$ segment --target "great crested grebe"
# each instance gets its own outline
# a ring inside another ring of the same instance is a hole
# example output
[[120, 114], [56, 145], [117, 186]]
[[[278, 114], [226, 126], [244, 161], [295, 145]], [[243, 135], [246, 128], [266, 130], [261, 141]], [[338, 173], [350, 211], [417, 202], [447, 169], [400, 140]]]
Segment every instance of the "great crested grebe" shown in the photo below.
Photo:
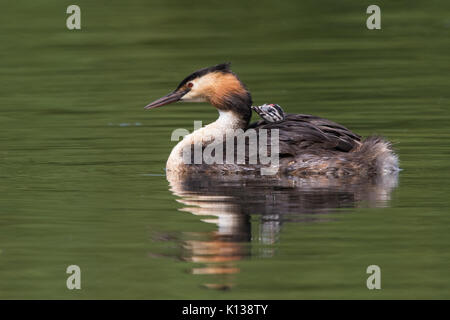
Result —
[[[199, 144], [204, 149], [216, 141], [218, 133], [224, 135], [227, 130], [240, 130], [247, 131], [252, 128], [256, 131], [278, 129], [279, 141], [279, 161], [277, 165], [277, 174], [298, 176], [311, 175], [324, 175], [337, 177], [350, 175], [369, 176], [398, 171], [398, 159], [393, 151], [389, 142], [379, 137], [371, 136], [362, 141], [360, 136], [343, 126], [329, 120], [310, 115], [298, 114], [285, 114], [280, 106], [271, 104], [252, 108], [252, 98], [246, 87], [230, 69], [230, 64], [219, 64], [214, 66], [198, 70], [185, 78], [173, 92], [147, 105], [145, 109], [152, 109], [176, 102], [208, 102], [219, 111], [219, 118], [214, 122], [199, 129], [188, 135], [173, 148], [166, 165], [168, 173], [186, 173], [213, 172], [226, 174], [258, 172], [268, 165], [263, 163], [252, 164], [247, 161], [243, 163], [222, 163], [204, 164], [186, 163], [183, 152], [186, 148], [190, 149]], [[252, 109], [264, 119], [250, 124]], [[269, 150], [269, 142], [258, 140], [257, 144], [266, 143]]]

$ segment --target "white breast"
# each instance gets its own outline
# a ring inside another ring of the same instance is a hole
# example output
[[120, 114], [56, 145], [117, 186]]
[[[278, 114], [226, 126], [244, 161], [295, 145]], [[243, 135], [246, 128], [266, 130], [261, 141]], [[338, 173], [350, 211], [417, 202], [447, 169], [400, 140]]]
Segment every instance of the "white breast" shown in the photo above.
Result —
[[197, 144], [202, 144], [202, 145], [211, 143], [217, 136], [225, 134], [228, 129], [242, 129], [242, 120], [231, 111], [224, 112], [219, 110], [219, 117], [216, 121], [201, 128], [186, 136], [173, 148], [166, 164], [166, 170], [171, 171], [178, 171], [183, 170], [184, 166], [186, 165], [183, 160], [183, 151], [185, 147], [191, 148], [192, 145]]

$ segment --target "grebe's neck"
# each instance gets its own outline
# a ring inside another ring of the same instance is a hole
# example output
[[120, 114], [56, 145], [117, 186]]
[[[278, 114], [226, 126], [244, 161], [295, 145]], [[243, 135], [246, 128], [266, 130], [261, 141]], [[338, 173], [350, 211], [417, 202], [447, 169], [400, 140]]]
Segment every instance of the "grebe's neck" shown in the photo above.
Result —
[[241, 116], [232, 111], [226, 111], [218, 110], [219, 116], [217, 120], [210, 124], [204, 127], [203, 129], [216, 130], [222, 131], [224, 132], [228, 129], [246, 129], [248, 125], [248, 121]]
[[211, 143], [216, 137], [225, 135], [228, 130], [235, 130], [240, 129], [245, 130], [249, 123], [236, 113], [232, 111], [225, 111], [219, 110], [219, 116], [217, 120], [203, 127], [196, 130], [192, 133], [186, 136], [179, 144], [188, 145], [200, 143], [204, 145]]
[[182, 170], [184, 166], [183, 157], [183, 150], [197, 144], [206, 145], [211, 143], [219, 136], [225, 135], [228, 130], [236, 130], [240, 129], [245, 130], [248, 125], [248, 121], [233, 111], [227, 111], [219, 110], [219, 116], [217, 120], [203, 127], [196, 130], [190, 134], [185, 136], [172, 150], [166, 165], [166, 169], [170, 171], [178, 171]]

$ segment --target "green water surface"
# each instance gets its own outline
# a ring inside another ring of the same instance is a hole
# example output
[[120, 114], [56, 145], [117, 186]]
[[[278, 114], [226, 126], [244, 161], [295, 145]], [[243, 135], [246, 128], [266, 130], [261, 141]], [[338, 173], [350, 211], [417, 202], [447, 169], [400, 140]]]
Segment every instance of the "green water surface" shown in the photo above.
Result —
[[[450, 107], [450, 7], [448, 1], [377, 1], [382, 13], [382, 30], [366, 29], [366, 9], [373, 1], [233, 1], [116, 0], [76, 1], [82, 12], [82, 30], [66, 30], [66, 9], [73, 1], [17, 1], [1, 1], [0, 14], [0, 299], [34, 298], [45, 299], [288, 299], [347, 298], [370, 299], [415, 298], [450, 298], [450, 214], [449, 205]], [[218, 116], [213, 107], [205, 104], [179, 104], [144, 112], [144, 105], [174, 89], [178, 82], [195, 69], [231, 60], [233, 68], [252, 93], [255, 104], [278, 103], [288, 112], [318, 115], [340, 123], [362, 135], [381, 134], [394, 143], [402, 167], [397, 184], [373, 204], [354, 189], [310, 191], [299, 190], [300, 199], [290, 191], [253, 188], [247, 203], [245, 186], [230, 185], [228, 190], [237, 190], [241, 198], [213, 199], [211, 217], [192, 214], [192, 203], [183, 203], [183, 197], [170, 191], [164, 172], [165, 162], [175, 142], [169, 140], [174, 128], [192, 129], [194, 120], [211, 122]], [[228, 236], [213, 219], [218, 206], [239, 220], [239, 231]], [[82, 290], [66, 289], [66, 267], [77, 264], [82, 270]], [[366, 269], [370, 264], [382, 267], [382, 290], [368, 290]], [[229, 262], [213, 262], [228, 255], [218, 251], [234, 251]], [[270, 196], [276, 203], [268, 210]]]

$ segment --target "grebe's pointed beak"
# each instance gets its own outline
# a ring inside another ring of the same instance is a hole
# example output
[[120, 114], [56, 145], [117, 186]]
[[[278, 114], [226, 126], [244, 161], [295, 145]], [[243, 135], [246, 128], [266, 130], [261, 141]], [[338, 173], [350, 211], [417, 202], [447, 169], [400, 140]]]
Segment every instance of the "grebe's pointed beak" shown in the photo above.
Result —
[[156, 108], [172, 103], [179, 101], [189, 90], [183, 90], [179, 91], [175, 91], [165, 96], [154, 101], [146, 106], [145, 105], [145, 109], [152, 109]]

